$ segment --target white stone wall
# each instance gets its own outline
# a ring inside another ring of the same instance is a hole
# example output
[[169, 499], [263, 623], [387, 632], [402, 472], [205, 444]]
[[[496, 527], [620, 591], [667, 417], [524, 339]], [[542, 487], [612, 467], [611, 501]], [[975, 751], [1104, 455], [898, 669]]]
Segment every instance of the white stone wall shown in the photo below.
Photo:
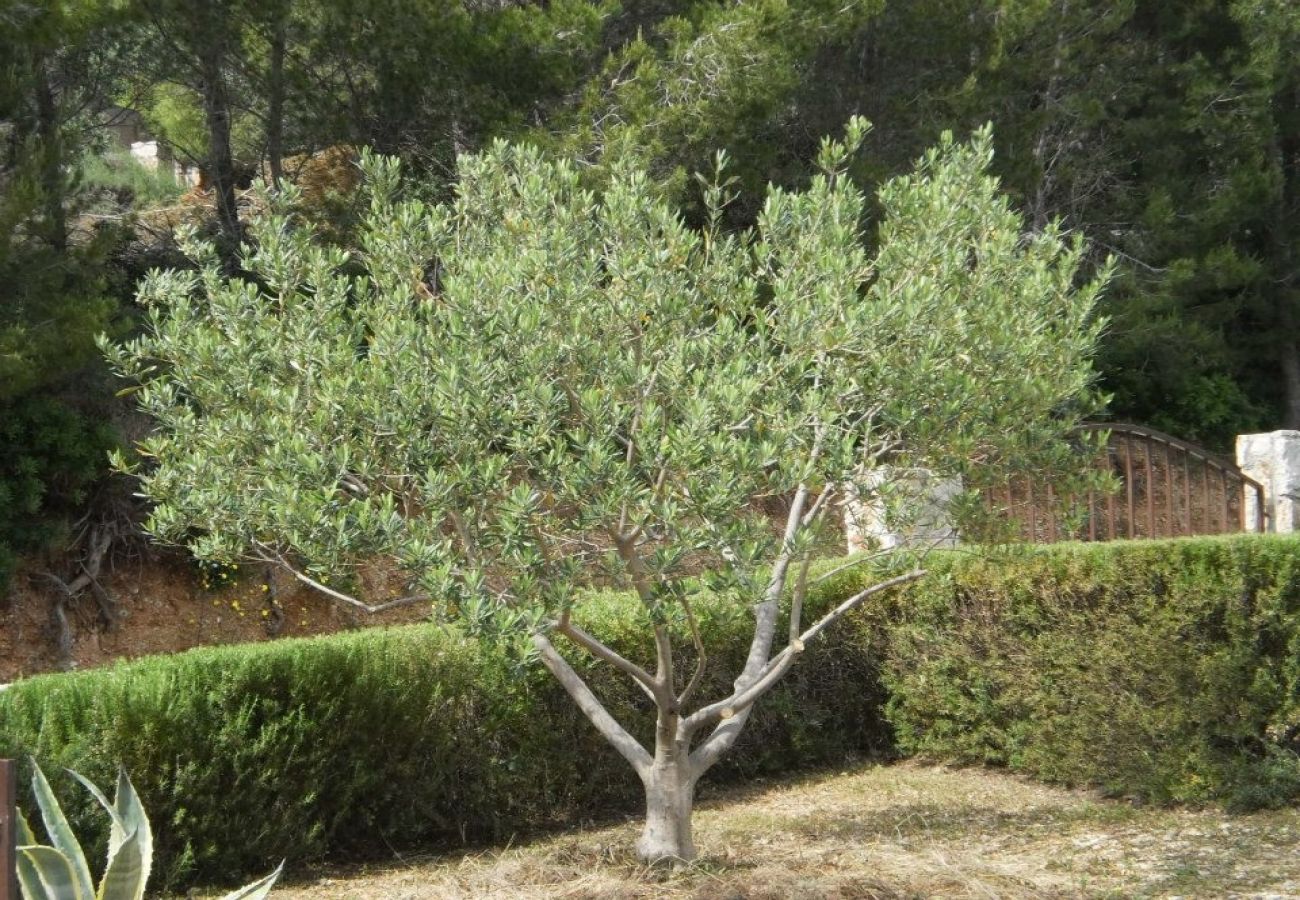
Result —
[[853, 484], [846, 486], [842, 505], [848, 553], [905, 547], [952, 547], [958, 543], [958, 534], [949, 512], [950, 503], [963, 490], [960, 478], [943, 477], [924, 469], [900, 470], [885, 466], [866, 472]]
[[158, 142], [154, 140], [148, 141], [136, 141], [131, 144], [130, 151], [132, 157], [146, 169], [154, 170], [158, 168], [160, 155]]
[[[1300, 431], [1283, 430], [1273, 432], [1238, 436], [1236, 446], [1237, 463], [1244, 473], [1262, 484], [1264, 489], [1265, 531], [1283, 533], [1295, 531], [1300, 523]], [[1258, 512], [1254, 490], [1246, 490], [1244, 503], [1246, 531], [1257, 531]]]

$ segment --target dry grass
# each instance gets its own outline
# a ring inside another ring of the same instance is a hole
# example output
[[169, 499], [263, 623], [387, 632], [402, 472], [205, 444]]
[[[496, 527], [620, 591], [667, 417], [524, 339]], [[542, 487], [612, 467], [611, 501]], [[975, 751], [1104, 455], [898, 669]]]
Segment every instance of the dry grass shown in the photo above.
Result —
[[703, 859], [689, 868], [669, 873], [640, 866], [629, 852], [637, 831], [635, 822], [562, 835], [526, 845], [473, 854], [430, 857], [365, 868], [323, 870], [273, 893], [280, 900], [433, 900], [505, 898], [691, 898], [697, 900], [773, 900], [876, 898], [1256, 897], [1300, 897], [1300, 809], [1232, 817], [1221, 812], [1142, 808], [982, 770], [951, 770], [902, 764], [722, 792], [703, 798], [696, 816], [696, 835]]

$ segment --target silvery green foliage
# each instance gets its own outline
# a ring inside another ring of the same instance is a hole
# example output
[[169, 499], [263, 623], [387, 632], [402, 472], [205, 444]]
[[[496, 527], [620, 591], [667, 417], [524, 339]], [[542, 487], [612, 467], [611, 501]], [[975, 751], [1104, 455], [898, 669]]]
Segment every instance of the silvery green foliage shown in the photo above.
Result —
[[[199, 269], [151, 273], [140, 292], [149, 317], [142, 337], [105, 349], [158, 427], [140, 446], [140, 492], [154, 503], [148, 531], [206, 558], [281, 560], [339, 584], [361, 559], [392, 556], [438, 603], [481, 622], [542, 623], [564, 608], [583, 584], [639, 574], [652, 610], [675, 601], [683, 569], [703, 567], [746, 604], [757, 601], [759, 567], [770, 565], [781, 541], [754, 499], [842, 483], [865, 465], [927, 465], [952, 472], [1006, 461], [1062, 432], [1090, 391], [1099, 283], [1076, 284], [1082, 247], [1053, 230], [1029, 236], [988, 172], [992, 143], [987, 129], [965, 144], [946, 136], [911, 172], [880, 189], [879, 252], [871, 259], [863, 241], [864, 197], [841, 173], [868, 126], [855, 119], [844, 140], [822, 143], [819, 175], [800, 193], [771, 188], [754, 234], [727, 234], [716, 225], [728, 197], [722, 174], [703, 182], [713, 225], [695, 231], [659, 198], [644, 172], [624, 168], [600, 196], [585, 189], [577, 167], [504, 142], [460, 160], [456, 199], [440, 206], [403, 198], [397, 162], [368, 156], [369, 209], [354, 253], [324, 246], [290, 213], [291, 195], [254, 223], [246, 277], [224, 278], [210, 246], [189, 244]], [[635, 538], [633, 559], [612, 553], [619, 536]]]
[[[111, 819], [107, 858], [102, 878], [96, 889], [85, 855], [40, 767], [33, 762], [32, 788], [50, 844], [39, 844], [25, 817], [19, 812], [17, 818], [17, 873], [24, 897], [28, 900], [142, 900], [151, 869], [153, 844], [150, 822], [125, 771], [119, 773], [114, 799], [110, 802], [97, 786], [79, 774], [70, 772], [94, 797]], [[265, 878], [225, 895], [221, 900], [261, 900], [269, 894], [284, 864]]]

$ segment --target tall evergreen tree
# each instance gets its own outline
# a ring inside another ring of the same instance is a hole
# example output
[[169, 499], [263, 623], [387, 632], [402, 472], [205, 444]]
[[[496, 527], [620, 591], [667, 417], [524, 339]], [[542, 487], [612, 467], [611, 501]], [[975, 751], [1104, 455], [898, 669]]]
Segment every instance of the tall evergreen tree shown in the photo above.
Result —
[[101, 474], [110, 435], [89, 413], [77, 387], [86, 370], [102, 370], [93, 343], [97, 333], [110, 330], [118, 309], [107, 259], [122, 237], [118, 228], [92, 225], [83, 218], [79, 174], [82, 156], [92, 145], [94, 115], [111, 97], [123, 41], [114, 5], [92, 0], [51, 0], [47, 2], [8, 4], [0, 15], [0, 151], [0, 590], [8, 580], [15, 552], [36, 547], [48, 536], [51, 517], [84, 500], [83, 490]]

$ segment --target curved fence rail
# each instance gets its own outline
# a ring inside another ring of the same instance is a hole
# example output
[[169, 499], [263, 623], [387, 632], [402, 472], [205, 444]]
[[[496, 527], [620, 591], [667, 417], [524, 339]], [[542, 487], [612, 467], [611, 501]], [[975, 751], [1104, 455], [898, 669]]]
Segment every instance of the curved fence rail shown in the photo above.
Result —
[[[1228, 460], [1198, 446], [1144, 426], [1121, 424], [1091, 424], [1080, 427], [1082, 432], [1108, 432], [1106, 450], [1095, 465], [1114, 474], [1119, 490], [1103, 494], [1091, 492], [1085, 497], [1058, 497], [1050, 487], [1027, 480], [1011, 483], [989, 494], [989, 501], [1002, 509], [1007, 517], [1019, 523], [1022, 536], [1037, 543], [1064, 540], [1109, 540], [1119, 538], [1155, 538], [1265, 530], [1263, 487]], [[1255, 504], [1246, 504], [1246, 492], [1255, 492]], [[1246, 522], [1247, 508], [1254, 509], [1254, 521]]]

